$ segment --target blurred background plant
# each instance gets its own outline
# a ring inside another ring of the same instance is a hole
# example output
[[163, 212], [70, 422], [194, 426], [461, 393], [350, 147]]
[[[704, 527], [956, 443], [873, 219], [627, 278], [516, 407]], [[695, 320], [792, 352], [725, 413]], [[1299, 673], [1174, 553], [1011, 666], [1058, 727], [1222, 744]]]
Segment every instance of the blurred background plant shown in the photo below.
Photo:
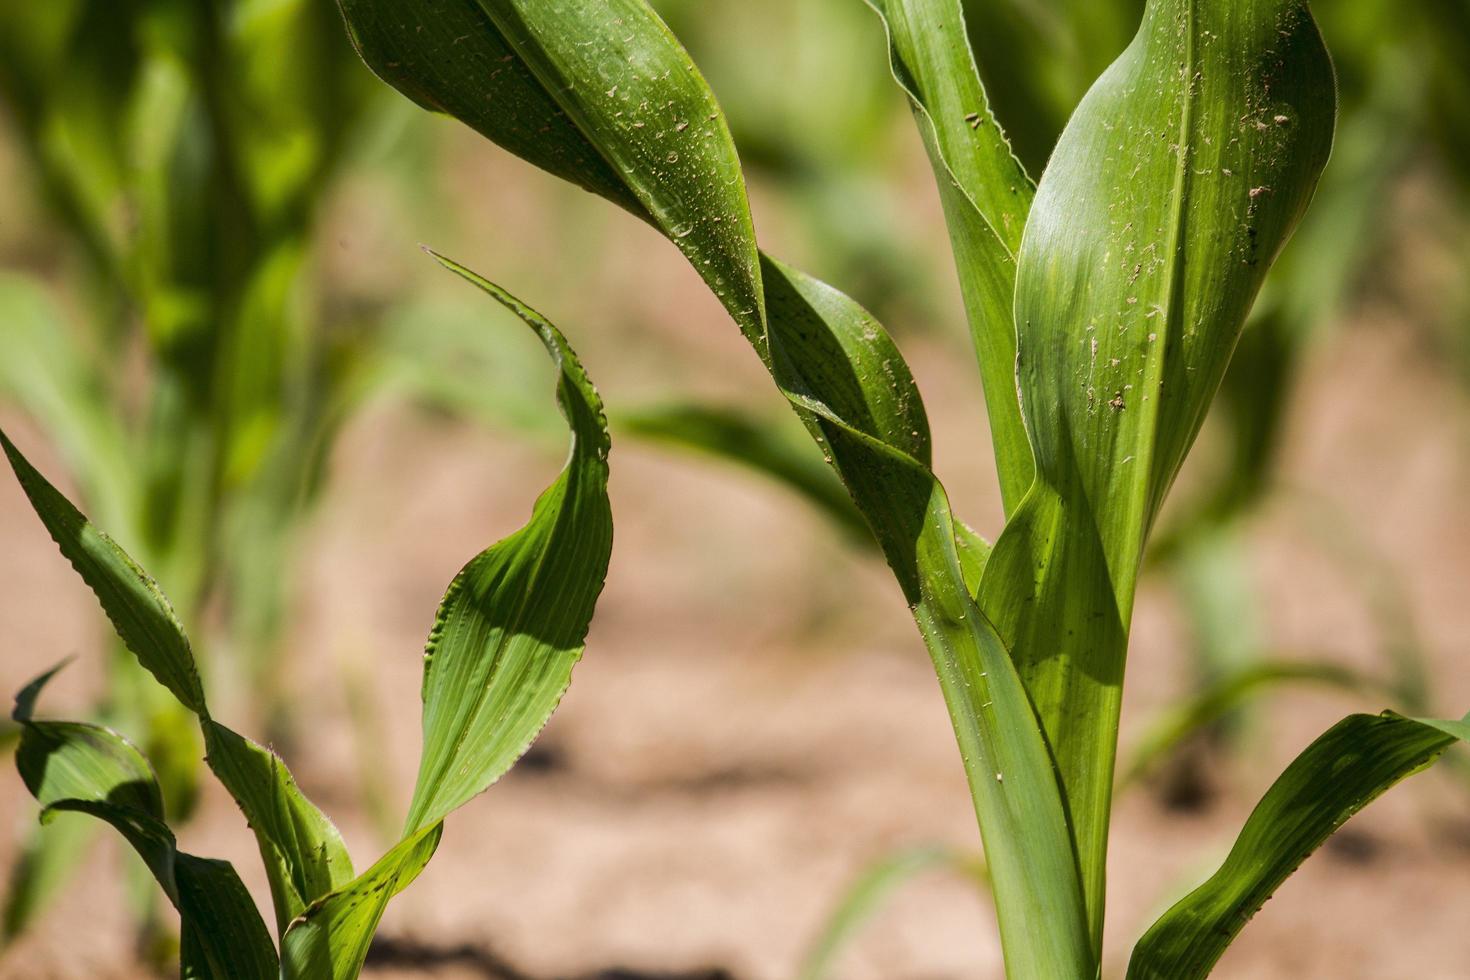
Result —
[[[28, 413], [60, 452], [84, 499], [176, 596], [182, 618], [231, 657], [209, 664], [217, 683], [234, 673], [277, 742], [290, 741], [290, 693], [276, 683], [295, 529], [318, 488], [322, 459], [351, 395], [354, 333], [320, 329], [322, 305], [309, 249], [317, 211], [372, 93], [329, 5], [301, 0], [153, 0], [104, 4], [61, 0], [53, 4], [0, 6], [0, 92], [40, 204], [37, 227], [10, 239], [0, 298], [6, 333], [0, 391]], [[187, 817], [195, 799], [200, 747], [181, 713], [120, 649], [114, 653], [104, 715], [143, 737], [172, 811]], [[37, 837], [13, 878], [4, 922], [7, 936], [22, 929], [82, 850], [73, 834]]]
[[[15, 164], [14, 192], [0, 198], [0, 397], [27, 414], [59, 453], [87, 509], [158, 577], [206, 652], [207, 683], [289, 753], [296, 702], [282, 665], [300, 540], [336, 436], [353, 413], [386, 391], [562, 452], [531, 363], [539, 352], [501, 343], [468, 306], [332, 246], [332, 221], [379, 225], [411, 211], [452, 227], [483, 175], [457, 176], [452, 128], [426, 121], [373, 82], [348, 46], [333, 4], [319, 0], [52, 0], [0, 5], [0, 121]], [[1315, 205], [1272, 276], [1151, 556], [1188, 626], [1192, 696], [1159, 715], [1139, 738], [1124, 779], [1150, 778], [1163, 801], [1195, 807], [1210, 796], [1208, 758], [1249, 748], [1253, 699], [1293, 683], [1374, 692], [1407, 712], [1433, 712], [1428, 656], [1395, 570], [1350, 520], [1277, 476], [1302, 366], [1341, 324], [1345, 308], [1390, 302], [1414, 337], [1470, 382], [1470, 9], [1458, 0], [1340, 0], [1315, 9], [1337, 62], [1343, 103], [1338, 142]], [[918, 215], [904, 175], [925, 173], [904, 105], [883, 64], [882, 26], [858, 0], [654, 0], [720, 95], [751, 178], [759, 222], [806, 267], [872, 308], [896, 333], [967, 348], [935, 207]], [[619, 434], [733, 464], [795, 493], [828, 515], [844, 541], [857, 542], [852, 506], [780, 405], [667, 384], [689, 351], [654, 352], [634, 306], [606, 311], [597, 344], [620, 345], [637, 393], [611, 421]], [[971, 40], [995, 110], [1027, 167], [1037, 173], [1078, 98], [1132, 35], [1143, 0], [966, 0]], [[1380, 665], [1367, 671], [1339, 663], [1331, 650], [1273, 650], [1252, 565], [1250, 528], [1274, 511], [1356, 582], [1376, 628]], [[201, 752], [189, 720], [116, 650], [103, 712], [158, 762], [170, 813], [188, 815]], [[583, 280], [607, 238], [608, 218], [574, 192], [535, 185], [534, 209], [562, 262], [498, 263], [529, 295], [566, 297], [566, 322], [585, 321]], [[13, 936], [43, 907], [81, 855], [85, 825], [35, 839], [11, 878], [4, 929]], [[374, 694], [346, 662], [365, 800], [374, 810]], [[907, 870], [934, 867], [901, 855], [880, 864], [884, 895]], [[431, 170], [452, 175], [440, 183], [398, 178]]]

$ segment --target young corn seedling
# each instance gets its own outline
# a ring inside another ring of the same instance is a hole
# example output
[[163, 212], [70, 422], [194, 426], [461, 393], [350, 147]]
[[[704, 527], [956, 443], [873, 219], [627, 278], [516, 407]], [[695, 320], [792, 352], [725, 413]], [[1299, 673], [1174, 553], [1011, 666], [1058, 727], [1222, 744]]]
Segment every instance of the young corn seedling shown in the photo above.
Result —
[[[1135, 39], [1082, 99], [1035, 185], [1013, 155], [990, 110], [968, 43], [959, 0], [869, 0], [888, 28], [893, 71], [908, 95], [940, 187], [983, 382], [1007, 522], [992, 549], [957, 519], [932, 468], [924, 405], [901, 355], [879, 323], [843, 294], [759, 250], [734, 144], [719, 105], [680, 44], [644, 0], [338, 0], [356, 46], [376, 74], [424, 107], [452, 115], [525, 160], [606, 198], [665, 233], [723, 303], [840, 477], [888, 560], [932, 658], [952, 718], [979, 822], [1009, 977], [1092, 978], [1101, 972], [1106, 850], [1123, 675], [1136, 580], [1149, 531], [1203, 420], [1265, 273], [1307, 206], [1332, 142], [1336, 96], [1331, 62], [1304, 0], [1149, 0]], [[1352, 715], [1314, 742], [1269, 790], [1220, 870], [1156, 922], [1133, 951], [1129, 973], [1135, 977], [1203, 977], [1272, 890], [1351, 813], [1470, 733], [1470, 725], [1386, 715]]]
[[513, 298], [453, 263], [439, 260], [483, 289], [535, 329], [558, 369], [557, 400], [573, 436], [569, 459], [555, 482], [539, 497], [529, 524], [472, 559], [450, 584], [428, 639], [423, 682], [423, 747], [417, 781], [400, 841], [366, 871], [355, 875], [345, 844], [329, 820], [302, 794], [279, 756], [229, 729], [212, 715], [188, 639], [170, 604], [151, 578], [108, 536], [94, 526], [36, 471], [2, 432], [0, 442], [29, 500], [63, 553], [98, 599], [121, 640], [144, 668], [197, 719], [211, 770], [238, 805], [256, 836], [271, 892], [278, 946], [231, 865], [178, 851], [154, 774], [145, 756], [119, 734], [103, 726], [37, 719], [36, 703], [53, 669], [18, 694], [13, 718], [22, 726], [16, 766], [47, 817], [60, 812], [86, 813], [113, 826], [138, 853], [181, 917], [181, 976], [219, 980], [348, 980], [358, 975], [387, 902], [417, 876], [438, 847], [445, 817], [502, 776], [529, 746], [566, 690], [604, 580], [611, 547], [611, 518], [606, 489], [608, 439], [600, 399], [560, 332]]

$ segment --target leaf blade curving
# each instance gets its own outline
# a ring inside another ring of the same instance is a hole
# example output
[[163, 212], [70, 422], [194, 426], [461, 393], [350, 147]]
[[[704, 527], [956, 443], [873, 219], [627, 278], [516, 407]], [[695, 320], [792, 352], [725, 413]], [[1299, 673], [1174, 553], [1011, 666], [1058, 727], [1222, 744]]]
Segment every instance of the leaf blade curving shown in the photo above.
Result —
[[1229, 855], [1213, 875], [1167, 911], [1136, 944], [1127, 973], [1128, 980], [1202, 980], [1253, 915], [1310, 854], [1353, 815], [1403, 779], [1430, 766], [1455, 741], [1470, 741], [1470, 720], [1421, 720], [1386, 712], [1380, 715], [1352, 714], [1319, 737], [1289, 765], [1250, 815]]

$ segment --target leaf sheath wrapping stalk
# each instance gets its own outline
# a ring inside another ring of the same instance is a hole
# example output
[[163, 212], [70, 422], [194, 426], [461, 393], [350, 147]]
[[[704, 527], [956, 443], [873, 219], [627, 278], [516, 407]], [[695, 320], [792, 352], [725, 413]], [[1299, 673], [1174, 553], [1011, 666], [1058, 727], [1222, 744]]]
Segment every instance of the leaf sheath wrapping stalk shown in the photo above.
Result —
[[1209, 406], [1264, 274], [1308, 203], [1330, 148], [1335, 110], [1333, 70], [1304, 0], [1151, 0], [1136, 39], [1087, 94], [1060, 139], [1033, 202], [1018, 259], [1015, 309], [1020, 397], [1037, 468], [1036, 482], [998, 539], [981, 583], [980, 604], [1010, 647], [1057, 755], [1077, 839], [1094, 940], [1101, 943], [1106, 845], [1122, 678], [1136, 581], [1145, 538]]

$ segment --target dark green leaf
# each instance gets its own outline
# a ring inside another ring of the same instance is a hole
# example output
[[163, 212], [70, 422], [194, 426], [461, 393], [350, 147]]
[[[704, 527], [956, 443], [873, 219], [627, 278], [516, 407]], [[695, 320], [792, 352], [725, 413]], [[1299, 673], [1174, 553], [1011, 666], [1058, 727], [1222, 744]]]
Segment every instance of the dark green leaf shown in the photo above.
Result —
[[[199, 717], [211, 766], [234, 797], [256, 835], [265, 861], [281, 928], [309, 902], [352, 877], [351, 863], [341, 839], [328, 820], [300, 793], [282, 762], [266, 750], [228, 731], [210, 718], [189, 642], [169, 602], [149, 576], [104, 533], [96, 528], [36, 471], [1, 431], [0, 441], [33, 506], [67, 558], [96, 595], [129, 650], [186, 706]], [[27, 698], [23, 691], [17, 709], [24, 712]]]
[[[1014, 666], [988, 621], [977, 611], [968, 587], [980, 567], [971, 546], [962, 565], [948, 501], [929, 467], [929, 432], [920, 401], [904, 361], [879, 323], [838, 291], [758, 254], [750, 226], [743, 179], [721, 113], [685, 52], [641, 0], [616, 0], [608, 4], [483, 0], [492, 24], [586, 140], [598, 149], [660, 227], [690, 259], [766, 362], [780, 387], [831, 459], [888, 557], [931, 650], [953, 718], [984, 833], [1009, 965], [1016, 977], [1092, 976], [1097, 966], [1089, 944], [1071, 836], [1051, 757]], [[413, 93], [430, 86], [455, 87], [493, 103], [494, 84], [466, 69], [446, 79], [440, 66], [454, 66], [457, 48], [483, 43], [473, 35], [416, 48]], [[369, 59], [373, 56], [361, 33], [439, 11], [436, 1], [343, 0], [344, 11]], [[1044, 915], [1054, 926], [1038, 937], [1033, 924]], [[485, 131], [476, 113], [466, 120]]]
[[1279, 777], [1248, 819], [1229, 855], [1216, 873], [1162, 916], [1135, 946], [1127, 976], [1132, 980], [1194, 980], [1206, 977], [1240, 930], [1296, 868], [1350, 817], [1402, 779], [1427, 767], [1456, 740], [1470, 741], [1470, 722], [1418, 720], [1387, 713], [1350, 715], [1312, 743]]
[[183, 929], [182, 974], [186, 977], [213, 980], [271, 980], [277, 976], [278, 960], [267, 930], [246, 890], [229, 863], [200, 858], [178, 851], [174, 837], [165, 824], [161, 795], [152, 771], [140, 752], [115, 732], [82, 723], [34, 721], [31, 716], [34, 700], [50, 673], [32, 684], [17, 698], [16, 717], [24, 727], [16, 764], [28, 789], [43, 808], [43, 820], [57, 813], [85, 813], [109, 823], [130, 842], [180, 914]]

